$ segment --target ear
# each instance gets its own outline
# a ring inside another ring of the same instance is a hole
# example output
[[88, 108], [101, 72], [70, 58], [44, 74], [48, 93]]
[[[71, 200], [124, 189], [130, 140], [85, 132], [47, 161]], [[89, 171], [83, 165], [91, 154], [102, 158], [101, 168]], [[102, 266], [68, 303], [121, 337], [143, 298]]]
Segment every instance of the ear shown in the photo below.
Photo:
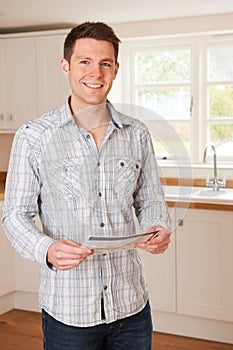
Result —
[[61, 68], [65, 76], [68, 78], [69, 72], [69, 63], [64, 57], [61, 61]]
[[115, 66], [115, 73], [114, 71], [115, 75], [114, 78], [115, 79], [119, 69], [119, 62], [117, 62]]

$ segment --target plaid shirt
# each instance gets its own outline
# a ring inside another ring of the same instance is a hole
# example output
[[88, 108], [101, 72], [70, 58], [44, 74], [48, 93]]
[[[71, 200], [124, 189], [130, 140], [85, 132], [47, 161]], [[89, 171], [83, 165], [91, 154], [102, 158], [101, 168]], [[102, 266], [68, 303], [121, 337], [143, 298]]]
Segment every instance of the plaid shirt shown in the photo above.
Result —
[[[77, 267], [67, 271], [53, 270], [46, 264], [46, 256], [49, 245], [56, 240], [71, 239], [81, 244], [90, 236], [123, 236], [137, 233], [135, 227], [135, 214], [142, 231], [153, 225], [158, 225], [168, 228], [169, 218], [162, 188], [157, 173], [157, 166], [149, 132], [143, 123], [116, 111], [112, 105], [108, 103], [111, 116], [109, 127], [98, 150], [92, 135], [87, 131], [78, 127], [75, 123], [67, 101], [65, 105], [25, 124], [17, 132], [13, 143], [7, 179], [4, 206], [3, 223], [8, 237], [18, 252], [25, 257], [41, 263], [41, 273], [39, 295], [39, 305], [56, 319], [66, 324], [78, 326], [91, 326], [120, 319], [134, 314], [142, 310], [148, 299], [148, 294], [138, 250], [134, 249], [102, 255], [93, 255], [89, 257]], [[36, 227], [34, 220], [36, 215], [40, 215], [43, 231]], [[101, 297], [104, 301], [105, 321], [101, 317]]]

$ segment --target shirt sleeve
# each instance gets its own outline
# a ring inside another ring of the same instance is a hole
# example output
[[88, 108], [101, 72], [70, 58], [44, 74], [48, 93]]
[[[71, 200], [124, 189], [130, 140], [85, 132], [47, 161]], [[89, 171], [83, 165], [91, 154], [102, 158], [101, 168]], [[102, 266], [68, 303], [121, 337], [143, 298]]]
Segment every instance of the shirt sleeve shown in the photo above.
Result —
[[46, 258], [48, 247], [54, 241], [38, 229], [34, 219], [38, 212], [38, 204], [40, 193], [40, 189], [41, 185], [37, 162], [32, 146], [28, 143], [26, 133], [26, 127], [22, 126], [18, 131], [15, 136], [12, 147], [8, 171], [6, 183], [6, 188], [3, 209], [3, 215], [2, 222], [7, 236], [11, 242], [12, 246], [24, 257], [38, 262], [42, 264], [46, 264]]
[[135, 213], [139, 223], [142, 230], [145, 231], [151, 226], [161, 226], [170, 231], [170, 218], [167, 206], [163, 189], [160, 180], [158, 172], [158, 167], [152, 142], [151, 138], [148, 131], [148, 134], [145, 143], [142, 145], [144, 157], [142, 164], [141, 171], [138, 181], [136, 191], [134, 195], [134, 203]]

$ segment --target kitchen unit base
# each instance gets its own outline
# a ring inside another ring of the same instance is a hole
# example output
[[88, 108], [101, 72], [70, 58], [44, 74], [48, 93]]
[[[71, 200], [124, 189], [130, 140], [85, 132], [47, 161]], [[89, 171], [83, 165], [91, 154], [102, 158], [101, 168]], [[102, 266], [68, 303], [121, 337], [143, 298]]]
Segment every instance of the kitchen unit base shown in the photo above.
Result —
[[201, 339], [226, 343], [233, 344], [233, 323], [215, 320], [196, 317], [187, 316], [174, 313], [164, 312], [152, 310], [153, 325], [153, 330], [159, 332]]

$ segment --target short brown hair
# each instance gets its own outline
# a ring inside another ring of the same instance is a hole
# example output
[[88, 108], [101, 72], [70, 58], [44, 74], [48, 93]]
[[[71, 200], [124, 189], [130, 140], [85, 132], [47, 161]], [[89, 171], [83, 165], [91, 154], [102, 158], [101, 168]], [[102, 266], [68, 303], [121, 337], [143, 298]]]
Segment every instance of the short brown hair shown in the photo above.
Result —
[[103, 40], [108, 41], [113, 44], [114, 48], [114, 52], [115, 62], [117, 62], [118, 56], [119, 46], [120, 40], [115, 34], [112, 28], [106, 24], [102, 22], [85, 22], [73, 28], [67, 36], [64, 43], [64, 57], [69, 63], [71, 58], [73, 51], [74, 46], [77, 39], [86, 38], [90, 38], [98, 40]]

